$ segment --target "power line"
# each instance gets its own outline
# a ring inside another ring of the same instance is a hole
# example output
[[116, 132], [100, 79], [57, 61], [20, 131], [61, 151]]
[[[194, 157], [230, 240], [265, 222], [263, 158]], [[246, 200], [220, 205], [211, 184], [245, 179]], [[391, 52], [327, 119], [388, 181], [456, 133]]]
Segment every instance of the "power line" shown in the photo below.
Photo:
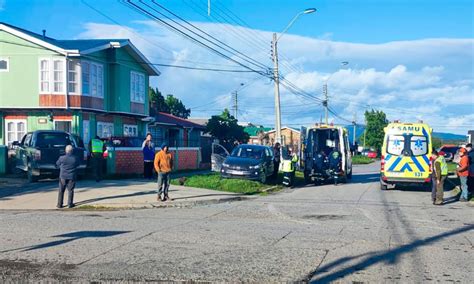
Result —
[[133, 9], [138, 12], [150, 18], [154, 19], [171, 30], [181, 35], [195, 43], [200, 45], [214, 53], [245, 68], [263, 76], [269, 76], [266, 71], [262, 71], [256, 70], [232, 58], [218, 50], [208, 45], [188, 34], [184, 32], [178, 28], [172, 25], [153, 14], [147, 11], [141, 7], [135, 4], [129, 0], [122, 0], [121, 4], [122, 2], [126, 6]]
[[[243, 53], [228, 45], [224, 42], [211, 35], [178, 15], [165, 7], [154, 0], [152, 0], [152, 3], [174, 16], [205, 35], [216, 41], [220, 44], [233, 51], [242, 59], [249, 63], [261, 68], [267, 69], [269, 67], [265, 65], [244, 54]], [[197, 33], [175, 21], [167, 16], [146, 4], [145, 5], [149, 7], [161, 15], [167, 18], [177, 24], [196, 35], [209, 42], [231, 53], [226, 49], [223, 48], [217, 44]]]
[[[165, 48], [157, 43], [150, 40], [146, 37], [142, 36], [140, 33], [136, 32], [132, 29], [122, 24], [106, 14], [101, 11], [84, 0], [81, 0], [82, 3], [99, 14], [107, 19], [113, 23], [120, 26], [121, 27], [136, 35], [142, 39], [149, 44], [170, 53], [173, 53], [173, 51]], [[178, 61], [200, 64], [217, 66], [226, 67], [234, 67], [234, 66], [219, 64], [205, 62], [201, 62], [189, 60], [180, 60]], [[176, 61], [176, 59], [174, 58], [168, 58], [161, 56], [160, 55], [160, 59], [165, 60], [172, 61]]]

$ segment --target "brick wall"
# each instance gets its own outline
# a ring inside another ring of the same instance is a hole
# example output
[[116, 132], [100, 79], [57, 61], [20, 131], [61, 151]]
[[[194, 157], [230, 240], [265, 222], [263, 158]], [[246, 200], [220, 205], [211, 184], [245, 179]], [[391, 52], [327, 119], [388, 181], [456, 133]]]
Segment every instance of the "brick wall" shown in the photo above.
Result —
[[[141, 148], [133, 148], [121, 149], [117, 148], [114, 153], [115, 153], [115, 174], [139, 174], [143, 173], [143, 156]], [[182, 149], [180, 148], [178, 153], [173, 149], [170, 150], [174, 155], [176, 165], [175, 170], [192, 169], [199, 169], [201, 165], [198, 160], [200, 148], [186, 148]]]
[[143, 173], [143, 155], [141, 150], [130, 150], [126, 151], [115, 151], [115, 168], [116, 174], [128, 174]]

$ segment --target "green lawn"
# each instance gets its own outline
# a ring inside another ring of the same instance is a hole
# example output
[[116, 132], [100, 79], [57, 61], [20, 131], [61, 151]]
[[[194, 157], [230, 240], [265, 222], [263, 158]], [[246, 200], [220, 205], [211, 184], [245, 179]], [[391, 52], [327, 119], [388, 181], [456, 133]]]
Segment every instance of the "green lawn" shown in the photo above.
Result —
[[[248, 195], [264, 193], [266, 189], [274, 185], [268, 184], [263, 184], [259, 182], [255, 181], [251, 181], [242, 179], [224, 179], [220, 177], [220, 174], [216, 173], [211, 173], [209, 174], [197, 175], [191, 176], [184, 178], [184, 186], [209, 189], [214, 190], [230, 192], [248, 194]], [[180, 178], [170, 180], [172, 185], [180, 185]], [[276, 189], [282, 188], [279, 185]]]
[[352, 157], [352, 163], [355, 164], [369, 164], [375, 161], [374, 160], [374, 159], [366, 157], [366, 156], [361, 155], [357, 155]]
[[448, 172], [456, 172], [456, 170], [457, 164], [455, 163], [449, 162], [447, 163], [448, 167]]

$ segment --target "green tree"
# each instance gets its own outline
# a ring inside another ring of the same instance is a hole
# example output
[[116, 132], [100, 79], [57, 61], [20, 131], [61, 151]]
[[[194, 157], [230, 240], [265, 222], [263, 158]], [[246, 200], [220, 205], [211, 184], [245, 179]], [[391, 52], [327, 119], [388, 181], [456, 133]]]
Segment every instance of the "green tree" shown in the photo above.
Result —
[[157, 88], [153, 89], [154, 88], [149, 87], [149, 105], [150, 115], [154, 116], [160, 112], [170, 113], [171, 114], [185, 119], [190, 116], [191, 110], [186, 108], [182, 101], [170, 94], [165, 97], [162, 94]]
[[441, 139], [434, 137], [432, 137], [432, 147], [436, 149], [440, 148], [442, 146], [443, 142]]
[[216, 115], [211, 117], [207, 124], [207, 132], [218, 139], [222, 145], [228, 149], [231, 149], [236, 141], [243, 143], [246, 143], [249, 139], [249, 135], [244, 131], [244, 127], [238, 125], [237, 120], [230, 113], [228, 109], [224, 109], [221, 115]]
[[159, 88], [152, 89], [154, 88], [149, 87], [149, 107], [150, 115], [154, 116], [155, 115], [159, 113], [157, 112], [163, 112], [170, 113], [169, 107], [168, 106], [165, 101], [165, 99], [161, 93], [158, 89]]
[[380, 152], [383, 143], [384, 135], [384, 128], [388, 125], [388, 121], [386, 117], [386, 114], [382, 111], [371, 110], [365, 112], [365, 118], [366, 126], [364, 135], [365, 139], [365, 145], [373, 148]]
[[169, 109], [169, 113], [176, 116], [187, 119], [190, 115], [191, 111], [190, 109], [186, 108], [182, 101], [170, 94], [166, 96], [165, 102], [166, 104]]

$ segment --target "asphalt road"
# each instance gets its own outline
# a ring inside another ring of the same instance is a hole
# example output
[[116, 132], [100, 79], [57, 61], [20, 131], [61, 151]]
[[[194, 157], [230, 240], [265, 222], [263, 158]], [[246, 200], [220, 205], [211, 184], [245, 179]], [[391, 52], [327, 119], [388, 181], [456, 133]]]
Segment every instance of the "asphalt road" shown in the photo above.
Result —
[[117, 211], [0, 211], [0, 280], [89, 281], [159, 281], [163, 280], [186, 281], [253, 282], [290, 282], [311, 281], [318, 283], [330, 282], [417, 283], [434, 281], [472, 283], [474, 256], [474, 209], [470, 204], [454, 202], [443, 206], [432, 206], [429, 192], [413, 190], [398, 190], [380, 191], [378, 184], [378, 164], [356, 167], [352, 182], [344, 185], [308, 186], [245, 201], [190, 208], [175, 208]]

